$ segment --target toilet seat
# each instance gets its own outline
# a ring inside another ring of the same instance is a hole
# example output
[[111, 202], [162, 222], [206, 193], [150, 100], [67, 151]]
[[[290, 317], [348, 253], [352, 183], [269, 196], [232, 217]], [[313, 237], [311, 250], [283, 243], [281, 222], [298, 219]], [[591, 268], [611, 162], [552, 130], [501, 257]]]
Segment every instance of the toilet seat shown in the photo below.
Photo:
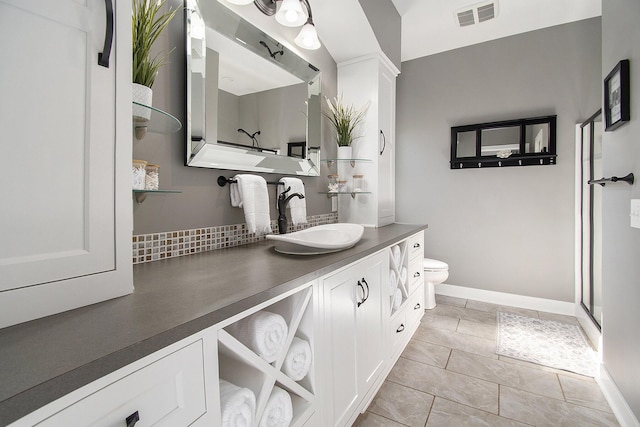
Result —
[[448, 270], [448, 264], [445, 263], [441, 261], [427, 258], [423, 258], [423, 269], [426, 271], [444, 271]]

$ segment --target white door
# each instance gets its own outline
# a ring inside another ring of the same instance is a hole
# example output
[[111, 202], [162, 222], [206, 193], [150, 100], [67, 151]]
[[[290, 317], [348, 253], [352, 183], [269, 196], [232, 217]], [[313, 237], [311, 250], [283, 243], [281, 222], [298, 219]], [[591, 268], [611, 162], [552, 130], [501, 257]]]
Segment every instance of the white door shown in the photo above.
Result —
[[324, 281], [326, 316], [327, 321], [328, 351], [330, 355], [330, 382], [333, 386], [329, 391], [328, 399], [331, 403], [332, 413], [332, 425], [345, 425], [349, 419], [355, 407], [359, 401], [357, 371], [356, 367], [358, 363], [356, 348], [356, 343], [358, 339], [358, 332], [356, 324], [357, 302], [361, 302], [364, 298], [364, 289], [357, 285], [357, 271], [354, 275], [353, 269], [348, 269], [329, 278]]
[[357, 308], [357, 360], [359, 387], [361, 394], [369, 391], [382, 372], [385, 351], [384, 346], [382, 291], [382, 272], [388, 272], [388, 258], [385, 252], [366, 261], [359, 269], [360, 274], [357, 278], [357, 282], [361, 283], [364, 288], [365, 294], [364, 300]]
[[378, 170], [378, 226], [383, 226], [395, 222], [395, 76], [381, 66], [379, 88], [379, 125], [380, 129], [379, 133]]
[[2, 177], [0, 219], [0, 291], [22, 288], [115, 269], [114, 225], [115, 133], [115, 62], [113, 57], [109, 68], [98, 65], [98, 55], [103, 49], [108, 37], [105, 0], [0, 0], [0, 95], [0, 173]]

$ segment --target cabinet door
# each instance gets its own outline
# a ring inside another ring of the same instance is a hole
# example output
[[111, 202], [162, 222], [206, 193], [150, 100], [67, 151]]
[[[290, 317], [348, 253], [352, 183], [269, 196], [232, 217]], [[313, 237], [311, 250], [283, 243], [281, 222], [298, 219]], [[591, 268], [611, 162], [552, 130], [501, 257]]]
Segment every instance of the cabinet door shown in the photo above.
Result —
[[356, 344], [358, 337], [358, 331], [356, 323], [357, 302], [364, 300], [364, 290], [357, 285], [357, 274], [350, 268], [328, 278], [324, 282], [326, 327], [328, 351], [330, 358], [329, 371], [331, 388], [328, 392], [327, 400], [331, 408], [333, 425], [345, 425], [358, 402], [357, 369], [358, 360], [356, 350]]
[[[122, 91], [124, 78], [130, 82], [130, 67], [121, 56], [116, 62], [115, 46], [118, 41], [123, 53], [130, 52], [130, 0], [114, 2], [114, 14], [127, 17], [114, 35], [109, 67], [99, 65], [98, 60], [108, 38], [106, 0], [0, 0], [0, 50], [2, 57], [0, 68], [0, 125], [2, 140], [0, 147], [0, 172], [3, 184], [0, 188], [0, 233], [3, 243], [0, 247], [0, 293], [11, 291], [46, 301], [43, 305], [55, 304], [55, 299], [72, 301], [56, 310], [43, 309], [35, 317], [97, 301], [80, 301], [78, 288], [71, 291], [68, 298], [53, 291], [63, 280], [88, 277], [101, 273], [115, 271], [117, 252], [124, 247], [116, 247], [116, 217], [126, 223], [131, 207], [116, 203], [116, 189], [123, 179], [122, 169], [116, 174], [116, 165], [120, 150], [131, 151], [130, 127], [122, 128], [122, 116], [128, 109], [130, 126], [130, 102]], [[0, 318], [0, 327], [28, 319], [5, 319], [5, 312]], [[48, 295], [33, 295], [33, 288], [48, 287]], [[22, 305], [18, 299], [6, 303], [3, 295], [2, 306]], [[103, 291], [111, 298], [125, 292]], [[116, 105], [116, 81], [120, 81], [118, 100]], [[120, 290], [121, 282], [111, 285]], [[126, 287], [131, 288], [131, 278]], [[130, 248], [126, 256], [130, 260]]]
[[353, 414], [368, 394], [373, 391], [373, 384], [379, 377], [383, 370], [384, 354], [384, 343], [381, 292], [382, 274], [388, 270], [386, 254], [380, 253], [355, 264], [347, 269], [324, 280], [325, 294], [325, 315], [327, 320], [328, 350], [330, 357], [330, 382], [332, 386], [329, 393], [333, 425], [346, 425], [353, 420]]
[[384, 65], [381, 65], [379, 80], [378, 96], [379, 122], [380, 131], [379, 133], [380, 143], [378, 163], [378, 226], [390, 224], [395, 221], [395, 82], [396, 78], [392, 73], [388, 71]]
[[382, 292], [382, 274], [388, 271], [386, 252], [370, 258], [362, 263], [358, 268], [358, 281], [365, 287], [365, 299], [357, 309], [357, 361], [359, 384], [360, 389], [364, 393], [368, 392], [383, 370], [384, 352], [384, 344]]

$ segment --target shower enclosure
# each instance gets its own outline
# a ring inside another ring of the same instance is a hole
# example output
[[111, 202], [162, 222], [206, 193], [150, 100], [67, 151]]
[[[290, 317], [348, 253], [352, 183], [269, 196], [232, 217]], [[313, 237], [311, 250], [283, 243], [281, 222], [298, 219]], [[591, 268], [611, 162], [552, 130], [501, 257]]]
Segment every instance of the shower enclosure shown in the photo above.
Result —
[[601, 330], [602, 318], [602, 189], [601, 185], [589, 185], [588, 181], [602, 177], [602, 137], [603, 127], [601, 109], [580, 126], [581, 156], [581, 168], [580, 172], [581, 193], [581, 304], [597, 327]]

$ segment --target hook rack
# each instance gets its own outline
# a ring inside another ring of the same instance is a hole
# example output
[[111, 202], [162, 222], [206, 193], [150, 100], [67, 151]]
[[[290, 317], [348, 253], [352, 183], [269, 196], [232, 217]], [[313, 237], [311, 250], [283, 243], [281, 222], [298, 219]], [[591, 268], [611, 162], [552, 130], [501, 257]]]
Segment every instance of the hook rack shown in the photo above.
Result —
[[607, 182], [615, 182], [622, 181], [626, 182], [630, 185], [633, 185], [634, 181], [634, 175], [633, 173], [629, 173], [629, 174], [625, 176], [620, 178], [615, 176], [613, 176], [610, 178], [604, 178], [597, 180], [589, 180], [588, 183], [590, 185], [598, 184], [604, 187]]

